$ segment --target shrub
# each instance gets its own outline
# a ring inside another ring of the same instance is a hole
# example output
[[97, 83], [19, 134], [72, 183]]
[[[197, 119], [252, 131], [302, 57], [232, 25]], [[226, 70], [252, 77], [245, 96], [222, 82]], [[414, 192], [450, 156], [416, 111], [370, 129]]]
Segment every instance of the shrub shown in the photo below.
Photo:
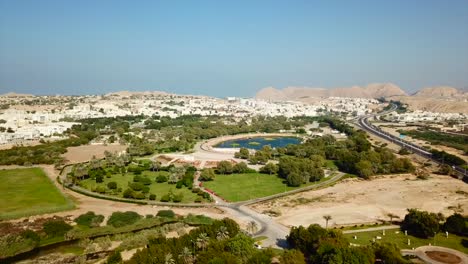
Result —
[[144, 185], [150, 185], [152, 183], [150, 179], [148, 177], [144, 177], [139, 181]]
[[159, 212], [158, 210], [157, 216], [160, 217], [173, 218], [175, 217], [175, 213], [171, 210], [160, 210]]
[[180, 193], [176, 195], [175, 194], [173, 198], [173, 202], [178, 203], [182, 201], [183, 199], [183, 195], [184, 194]]
[[103, 175], [97, 175], [95, 179], [96, 181], [96, 183], [102, 183], [103, 181], [103, 177], [104, 179]]
[[178, 189], [181, 189], [182, 188], [184, 184], [183, 181], [178, 181], [176, 185], [177, 190]]
[[144, 193], [139, 192], [135, 192], [133, 195], [133, 198], [138, 199], [145, 199], [146, 197]]
[[107, 225], [111, 225], [115, 227], [120, 227], [133, 224], [137, 222], [140, 218], [141, 220], [141, 215], [137, 214], [136, 212], [128, 211], [126, 212], [114, 212], [110, 217], [107, 222]]
[[73, 228], [63, 220], [52, 220], [45, 223], [44, 223], [43, 227], [43, 231], [46, 233], [48, 237], [57, 237], [62, 236], [67, 232]]
[[164, 175], [160, 175], [156, 177], [156, 182], [161, 183], [167, 182], [168, 181], [168, 177]]
[[133, 182], [135, 183], [131, 183], [130, 182], [129, 187], [135, 191], [141, 191], [143, 189], [144, 185], [142, 183], [138, 182]]
[[134, 192], [132, 189], [128, 188], [123, 192], [123, 197], [126, 198], [133, 198]]
[[156, 195], [154, 194], [150, 194], [149, 196], [149, 200], [156, 200]]
[[162, 202], [168, 202], [172, 199], [171, 198], [169, 194], [166, 194], [162, 196], [160, 200]]
[[140, 181], [144, 178], [143, 177], [139, 175], [135, 175], [133, 178], [133, 182], [142, 182]]
[[107, 190], [106, 187], [102, 186], [97, 186], [95, 190], [95, 192], [102, 194], [106, 193]]
[[112, 254], [111, 253], [107, 259], [107, 264], [117, 264], [122, 263], [122, 260], [121, 253], [117, 251], [114, 251]]
[[108, 188], [111, 189], [117, 189], [117, 183], [115, 182], [109, 182], [107, 185]]
[[196, 203], [201, 203], [202, 202], [202, 198], [201, 197], [197, 197], [194, 201]]
[[31, 230], [28, 229], [28, 230], [23, 231], [21, 234], [22, 237], [26, 239], [29, 239], [35, 242], [36, 244], [37, 245], [40, 241], [40, 237], [35, 231]]
[[214, 179], [215, 178], [215, 174], [213, 169], [209, 168], [207, 168], [202, 171], [200, 175], [200, 181], [210, 181]]
[[104, 216], [102, 215], [96, 215], [94, 212], [90, 211], [86, 213], [81, 215], [74, 219], [74, 223], [75, 222], [79, 225], [90, 227], [96, 227], [100, 225], [104, 219]]
[[142, 191], [142, 193], [148, 193], [150, 190], [149, 186], [143, 186]]

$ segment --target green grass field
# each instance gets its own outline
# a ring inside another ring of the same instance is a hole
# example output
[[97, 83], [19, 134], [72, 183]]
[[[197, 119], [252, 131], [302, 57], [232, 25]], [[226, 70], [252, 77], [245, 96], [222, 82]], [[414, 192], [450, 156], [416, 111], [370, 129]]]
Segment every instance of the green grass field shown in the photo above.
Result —
[[[182, 189], [177, 189], [175, 184], [163, 183], [159, 183], [155, 182], [156, 177], [161, 174], [168, 175], [170, 173], [163, 171], [156, 172], [150, 171], [144, 171], [141, 175], [146, 176], [152, 180], [152, 184], [149, 185], [150, 189], [149, 193], [156, 195], [156, 200], [159, 201], [161, 197], [171, 191], [175, 194], [183, 193], [183, 198], [182, 203], [193, 203], [198, 196], [197, 194], [193, 193], [185, 187], [180, 188]], [[134, 173], [128, 173], [124, 175], [120, 174], [115, 174], [111, 176], [111, 178], [104, 177], [104, 183], [98, 183], [93, 179], [86, 179], [81, 181], [80, 184], [87, 189], [92, 190], [98, 186], [102, 186], [106, 187], [108, 183], [113, 181], [117, 183], [118, 187], [122, 188], [122, 190], [128, 189], [128, 183], [133, 181]], [[117, 196], [122, 197], [122, 192]]]
[[38, 168], [28, 168], [24, 169], [0, 170], [0, 192], [1, 196], [0, 203], [0, 219], [9, 219], [16, 218], [38, 214], [49, 213], [71, 209], [74, 207], [73, 203], [60, 192], [50, 180], [42, 169]]
[[[447, 238], [444, 233], [437, 234], [435, 238], [425, 239], [420, 239], [410, 235], [406, 236], [398, 229], [385, 230], [386, 235], [384, 236], [382, 235], [382, 231], [375, 231], [355, 233], [343, 234], [348, 238], [350, 242], [355, 244], [366, 245], [371, 243], [372, 239], [379, 235], [383, 239], [375, 241], [390, 242], [396, 244], [399, 248], [404, 249], [408, 249], [415, 248], [429, 244], [439, 246], [450, 248], [461, 251], [461, 252], [468, 253], [468, 248], [464, 248], [461, 243], [462, 237], [451, 234]], [[410, 238], [411, 245], [406, 244]], [[352, 238], [357, 235], [357, 240]], [[399, 234], [395, 233], [399, 231]]]
[[[284, 180], [275, 175], [270, 175], [258, 173], [247, 173], [245, 174], [216, 175], [214, 181], [204, 182], [203, 186], [214, 191], [218, 195], [229, 201], [234, 202], [241, 201], [263, 197], [299, 188], [297, 187], [290, 187], [283, 183]], [[301, 185], [302, 188], [315, 183], [309, 183], [306, 185]]]

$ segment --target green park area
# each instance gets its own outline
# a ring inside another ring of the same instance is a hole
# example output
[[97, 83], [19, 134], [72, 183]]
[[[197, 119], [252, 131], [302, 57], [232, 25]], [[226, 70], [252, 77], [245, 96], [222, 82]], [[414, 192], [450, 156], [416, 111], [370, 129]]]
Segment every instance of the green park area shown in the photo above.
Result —
[[[420, 238], [415, 237], [410, 235], [406, 235], [399, 229], [392, 229], [388, 230], [385, 230], [385, 235], [383, 235], [382, 231], [376, 231], [362, 232], [350, 233], [344, 234], [349, 240], [352, 244], [367, 245], [372, 243], [373, 239], [378, 236], [382, 238], [375, 241], [382, 242], [387, 242], [396, 244], [399, 248], [404, 249], [410, 249], [431, 244], [432, 245], [450, 248], [461, 251], [461, 252], [468, 253], [468, 249], [462, 245], [462, 239], [468, 239], [465, 237], [463, 237], [452, 234], [449, 234], [447, 238], [445, 233], [438, 233], [435, 237], [426, 239]], [[410, 245], [408, 245], [408, 238], [410, 241]], [[357, 239], [353, 239], [355, 235]]]
[[56, 186], [52, 183], [43, 170], [39, 168], [22, 169], [0, 170], [0, 191], [2, 198], [0, 201], [0, 220], [16, 218], [38, 214], [57, 212], [73, 208], [74, 206], [70, 200], [63, 196]]
[[[171, 173], [164, 171], [142, 171], [140, 175], [133, 172], [108, 174], [108, 177], [103, 177], [102, 182], [97, 182], [95, 178], [88, 178], [80, 181], [80, 186], [92, 191], [119, 197], [142, 199], [147, 199], [165, 202], [170, 202], [193, 203], [199, 196], [184, 185], [168, 182], [171, 175]], [[126, 190], [133, 190], [133, 197], [128, 197], [124, 194]], [[114, 182], [116, 183], [116, 187], [111, 190], [109, 188], [109, 183]], [[142, 194], [141, 198], [134, 194]], [[143, 183], [139, 187], [137, 182]], [[157, 181], [158, 177], [163, 180]], [[154, 199], [149, 196], [154, 195]]]
[[[203, 186], [215, 192], [219, 196], [231, 202], [235, 202], [248, 200], [267, 196], [293, 190], [298, 188], [300, 187], [293, 187], [287, 185], [284, 179], [281, 178], [276, 175], [272, 175], [260, 173], [241, 173], [239, 174], [217, 175], [213, 181], [208, 181], [203, 183]], [[303, 187], [314, 184], [314, 181], [300, 186]]]

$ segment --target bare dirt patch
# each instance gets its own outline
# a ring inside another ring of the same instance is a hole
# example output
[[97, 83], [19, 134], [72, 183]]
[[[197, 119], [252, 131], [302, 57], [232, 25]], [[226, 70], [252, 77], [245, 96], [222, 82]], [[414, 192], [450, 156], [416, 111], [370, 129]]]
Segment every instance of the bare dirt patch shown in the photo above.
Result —
[[349, 225], [367, 223], [374, 223], [382, 221], [389, 221], [387, 214], [391, 213], [403, 218], [407, 208], [416, 208], [433, 212], [440, 212], [447, 216], [454, 212], [448, 208], [456, 208], [459, 204], [466, 213], [468, 209], [468, 197], [462, 194], [468, 190], [468, 186], [462, 181], [445, 176], [432, 175], [428, 180], [419, 180], [413, 175], [393, 175], [391, 176], [381, 176], [369, 181], [357, 179], [347, 179], [331, 187], [319, 190], [306, 192], [251, 206], [258, 212], [272, 210], [279, 212], [279, 216], [274, 218], [279, 222], [287, 226], [309, 225], [315, 223], [325, 226], [324, 215], [331, 215], [333, 220], [329, 221], [329, 226]]
[[461, 263], [461, 258], [453, 254], [445, 252], [437, 251], [429, 251], [425, 252], [428, 257], [439, 262], [443, 263], [452, 264], [456, 264]]
[[112, 153], [116, 152], [120, 152], [126, 149], [128, 147], [124, 145], [82, 145], [84, 146], [72, 147], [67, 148], [67, 152], [61, 156], [67, 160], [67, 163], [76, 163], [85, 162], [91, 160], [94, 155], [97, 159], [105, 157], [103, 152], [108, 151]]

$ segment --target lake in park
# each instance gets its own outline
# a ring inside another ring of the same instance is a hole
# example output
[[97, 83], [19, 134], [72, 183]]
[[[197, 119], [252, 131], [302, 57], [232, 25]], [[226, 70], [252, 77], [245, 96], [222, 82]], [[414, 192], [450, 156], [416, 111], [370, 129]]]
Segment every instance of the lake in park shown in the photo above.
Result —
[[246, 148], [258, 150], [264, 146], [268, 145], [273, 148], [284, 147], [290, 144], [300, 144], [302, 139], [295, 137], [252, 137], [254, 138], [249, 138], [235, 139], [222, 142], [216, 145], [215, 147], [220, 148]]

